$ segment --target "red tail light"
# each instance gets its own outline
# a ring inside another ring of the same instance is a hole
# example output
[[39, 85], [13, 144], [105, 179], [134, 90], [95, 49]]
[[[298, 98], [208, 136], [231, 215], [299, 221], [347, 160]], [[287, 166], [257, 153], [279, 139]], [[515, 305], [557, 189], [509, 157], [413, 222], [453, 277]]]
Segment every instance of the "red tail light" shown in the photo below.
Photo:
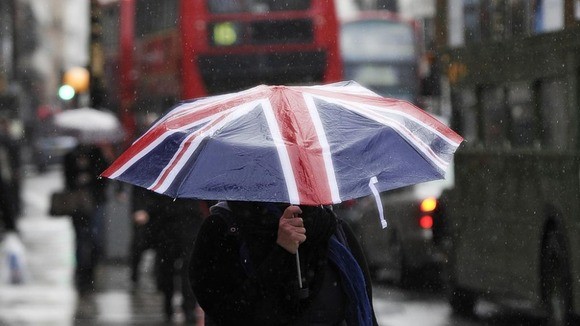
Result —
[[342, 206], [345, 208], [350, 208], [354, 206], [355, 206], [356, 202], [356, 200], [354, 199], [349, 199], [351, 200], [347, 200], [342, 202]]
[[423, 215], [419, 218], [419, 225], [422, 229], [429, 230], [433, 228], [434, 222], [433, 216], [431, 214], [436, 210], [438, 203], [436, 197], [428, 197], [423, 200], [420, 205], [420, 210]]
[[433, 222], [433, 217], [429, 215], [423, 215], [419, 220], [419, 224], [421, 228], [426, 229], [431, 229], [433, 226], [434, 220]]

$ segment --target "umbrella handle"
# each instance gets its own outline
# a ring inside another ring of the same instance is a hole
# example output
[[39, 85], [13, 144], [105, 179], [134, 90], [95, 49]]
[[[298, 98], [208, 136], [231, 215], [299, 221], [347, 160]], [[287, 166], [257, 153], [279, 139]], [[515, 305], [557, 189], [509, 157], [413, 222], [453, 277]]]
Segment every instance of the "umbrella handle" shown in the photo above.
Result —
[[300, 260], [299, 255], [299, 251], [297, 250], [295, 255], [296, 259], [297, 275], [298, 277], [299, 287], [301, 290], [303, 286], [301, 272]]
[[296, 259], [297, 272], [299, 287], [298, 294], [300, 299], [304, 299], [308, 297], [309, 297], [309, 290], [307, 287], [303, 288], [302, 278], [301, 271], [299, 253], [298, 249], [295, 255]]

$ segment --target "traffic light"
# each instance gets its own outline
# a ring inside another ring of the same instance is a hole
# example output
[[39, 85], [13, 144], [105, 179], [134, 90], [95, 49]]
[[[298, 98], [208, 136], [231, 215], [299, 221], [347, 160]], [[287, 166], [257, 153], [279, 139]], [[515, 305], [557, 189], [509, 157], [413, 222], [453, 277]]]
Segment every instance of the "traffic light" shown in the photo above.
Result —
[[66, 101], [70, 100], [74, 97], [76, 93], [73, 87], [69, 85], [66, 84], [59, 87], [58, 94], [59, 98]]
[[64, 73], [63, 78], [63, 85], [59, 88], [58, 93], [60, 99], [67, 101], [73, 99], [77, 94], [85, 92], [89, 89], [89, 85], [90, 75], [89, 71], [85, 68], [81, 67], [74, 67], [69, 69]]

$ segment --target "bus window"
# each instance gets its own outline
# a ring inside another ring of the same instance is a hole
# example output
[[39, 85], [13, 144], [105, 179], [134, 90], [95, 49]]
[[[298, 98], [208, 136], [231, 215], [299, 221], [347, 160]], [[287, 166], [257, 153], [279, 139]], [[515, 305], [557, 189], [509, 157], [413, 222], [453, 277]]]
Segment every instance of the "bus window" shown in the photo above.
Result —
[[137, 6], [137, 11], [136, 15], [137, 19], [136, 28], [136, 35], [137, 37], [149, 35], [166, 29], [173, 28], [177, 25], [178, 19], [177, 15], [178, 1], [176, 0], [166, 0], [162, 1], [154, 0], [139, 0], [140, 2], [139, 6]]
[[533, 146], [537, 138], [537, 133], [534, 110], [532, 99], [533, 98], [531, 89], [526, 83], [512, 84], [507, 91], [507, 102], [511, 119], [510, 122], [510, 142], [513, 147], [529, 147]]
[[389, 16], [381, 16], [377, 15], [344, 22], [341, 26], [340, 44], [344, 67], [344, 79], [356, 81], [361, 84], [384, 96], [401, 99], [416, 103], [418, 95], [420, 82], [417, 69], [419, 59], [418, 46], [419, 40], [413, 23]]
[[542, 122], [542, 137], [541, 141], [544, 148], [549, 149], [565, 150], [574, 148], [575, 138], [569, 136], [569, 127], [568, 122], [570, 118], [567, 114], [566, 95], [565, 86], [563, 82], [559, 80], [552, 80], [541, 83], [540, 88], [540, 111]]
[[310, 0], [295, 0], [291, 1], [269, 0], [208, 0], [208, 7], [210, 12], [215, 14], [224, 13], [257, 12], [285, 11], [292, 10], [307, 10], [310, 6]]
[[[182, 52], [186, 70], [190, 61], [194, 63], [196, 72], [184, 78], [197, 80], [184, 82], [184, 95], [190, 97], [202, 95], [198, 93], [216, 94], [238, 90], [262, 84], [307, 84], [333, 82], [341, 79], [342, 62], [338, 52], [337, 27], [338, 23], [333, 1], [321, 0], [301, 0], [291, 1], [269, 0], [217, 0], [189, 1], [184, 2], [184, 10], [182, 38], [193, 40], [184, 44]], [[194, 89], [195, 84], [204, 90]]]
[[[355, 24], [345, 25], [341, 39], [343, 50], [345, 60], [366, 60], [370, 61], [383, 60], [400, 61], [411, 60], [415, 60], [415, 51], [414, 32], [411, 26], [398, 22], [392, 22], [376, 20], [371, 20]], [[389, 51], [384, 51], [387, 46]]]
[[481, 92], [481, 103], [483, 111], [483, 127], [485, 144], [490, 147], [500, 147], [506, 144], [508, 127], [508, 117], [505, 105], [505, 96], [503, 88], [498, 87], [496, 88], [484, 88]]

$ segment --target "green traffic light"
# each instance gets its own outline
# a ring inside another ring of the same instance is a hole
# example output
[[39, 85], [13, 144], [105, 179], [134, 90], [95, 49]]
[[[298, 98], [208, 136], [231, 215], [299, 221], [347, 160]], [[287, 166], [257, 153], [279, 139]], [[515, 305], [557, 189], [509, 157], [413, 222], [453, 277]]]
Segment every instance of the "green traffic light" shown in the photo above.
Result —
[[61, 99], [67, 101], [72, 99], [75, 95], [75, 91], [73, 87], [65, 84], [66, 85], [62, 85], [59, 89], [58, 94]]

